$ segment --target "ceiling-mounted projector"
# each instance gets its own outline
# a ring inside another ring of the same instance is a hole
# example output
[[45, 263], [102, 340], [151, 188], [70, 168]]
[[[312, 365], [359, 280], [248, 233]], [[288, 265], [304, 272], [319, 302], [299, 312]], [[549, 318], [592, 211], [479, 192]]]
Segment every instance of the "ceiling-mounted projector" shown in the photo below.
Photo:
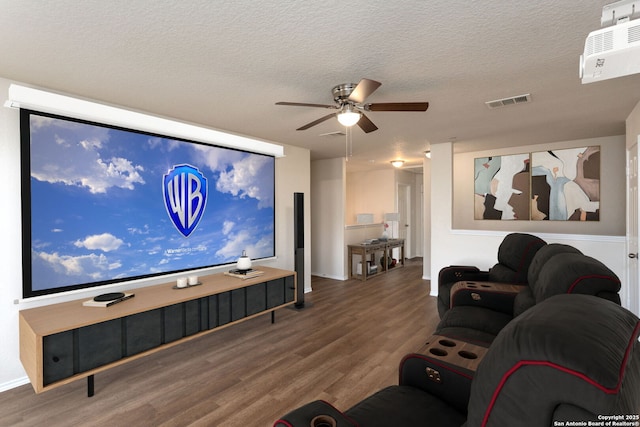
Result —
[[614, 25], [591, 32], [586, 39], [584, 52], [580, 57], [580, 65], [579, 74], [583, 84], [620, 77], [640, 72], [640, 19], [634, 19], [640, 12], [636, 7], [636, 2], [640, 7], [640, 0], [623, 0], [603, 7], [602, 25]]

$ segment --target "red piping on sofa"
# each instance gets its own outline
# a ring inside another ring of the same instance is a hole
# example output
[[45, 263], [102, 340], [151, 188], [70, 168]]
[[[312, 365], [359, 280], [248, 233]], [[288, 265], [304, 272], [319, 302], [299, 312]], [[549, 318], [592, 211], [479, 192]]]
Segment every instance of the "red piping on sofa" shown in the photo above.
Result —
[[614, 277], [609, 276], [605, 275], [586, 275], [588, 276], [584, 276], [580, 277], [573, 282], [569, 288], [567, 292], [568, 294], [572, 293], [574, 289], [582, 280], [591, 279], [602, 279], [609, 280], [617, 284], [620, 284], [620, 280]]
[[481, 426], [484, 427], [487, 425], [489, 417], [497, 399], [503, 387], [510, 377], [514, 373], [523, 366], [547, 366], [575, 376], [589, 383], [607, 394], [614, 394], [618, 392], [621, 386], [624, 373], [631, 350], [640, 332], [640, 322], [638, 322], [631, 337], [628, 344], [620, 367], [618, 380], [616, 386], [613, 388], [606, 387], [594, 380], [581, 373], [549, 361], [520, 361], [505, 373], [495, 390], [484, 416]]
[[[518, 268], [517, 272], [519, 275], [523, 268], [526, 257], [532, 246], [536, 245], [540, 245], [540, 241], [531, 241], [527, 246], [524, 253], [521, 258], [519, 267]], [[527, 283], [527, 278], [525, 278], [523, 283]]]

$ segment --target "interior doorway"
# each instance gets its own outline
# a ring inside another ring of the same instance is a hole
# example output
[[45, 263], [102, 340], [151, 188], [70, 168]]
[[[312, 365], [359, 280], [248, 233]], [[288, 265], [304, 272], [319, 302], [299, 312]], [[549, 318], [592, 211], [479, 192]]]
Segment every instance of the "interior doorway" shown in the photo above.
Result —
[[405, 258], [411, 259], [413, 257], [412, 242], [411, 213], [411, 194], [412, 186], [404, 183], [398, 183], [397, 188], [397, 212], [399, 213], [398, 230], [398, 237], [404, 239], [405, 239]]
[[639, 171], [638, 156], [638, 146], [640, 143], [640, 134], [637, 143], [627, 150], [627, 177], [628, 181], [627, 186], [627, 234], [626, 238], [627, 252], [627, 267], [626, 271], [627, 279], [627, 290], [628, 295], [622, 297], [627, 299], [628, 308], [637, 315], [640, 315], [640, 290], [638, 289], [639, 283], [640, 261], [638, 258], [638, 252], [639, 231], [638, 226], [640, 213], [638, 195], [638, 175]]

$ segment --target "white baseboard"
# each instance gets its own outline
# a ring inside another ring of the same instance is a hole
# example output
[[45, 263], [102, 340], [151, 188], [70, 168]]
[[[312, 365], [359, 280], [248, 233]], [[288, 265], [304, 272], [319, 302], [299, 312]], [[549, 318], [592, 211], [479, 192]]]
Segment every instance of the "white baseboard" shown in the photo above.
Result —
[[29, 377], [25, 376], [20, 378], [3, 383], [0, 384], [0, 392], [2, 392], [21, 386], [29, 383]]
[[329, 278], [330, 279], [343, 281], [347, 280], [347, 277], [341, 276], [343, 277], [330, 275], [325, 274], [317, 273], [312, 272], [311, 275], [314, 276], [325, 278]]

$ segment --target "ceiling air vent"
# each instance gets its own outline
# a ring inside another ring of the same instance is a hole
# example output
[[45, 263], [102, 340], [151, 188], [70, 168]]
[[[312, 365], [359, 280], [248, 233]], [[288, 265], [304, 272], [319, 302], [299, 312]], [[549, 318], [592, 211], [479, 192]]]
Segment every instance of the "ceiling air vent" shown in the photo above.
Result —
[[334, 132], [322, 133], [324, 134], [319, 134], [319, 136], [324, 137], [340, 136], [344, 136], [347, 134], [343, 131], [332, 131]]
[[531, 94], [525, 94], [521, 95], [485, 102], [488, 108], [493, 109], [507, 106], [514, 105], [531, 102]]

